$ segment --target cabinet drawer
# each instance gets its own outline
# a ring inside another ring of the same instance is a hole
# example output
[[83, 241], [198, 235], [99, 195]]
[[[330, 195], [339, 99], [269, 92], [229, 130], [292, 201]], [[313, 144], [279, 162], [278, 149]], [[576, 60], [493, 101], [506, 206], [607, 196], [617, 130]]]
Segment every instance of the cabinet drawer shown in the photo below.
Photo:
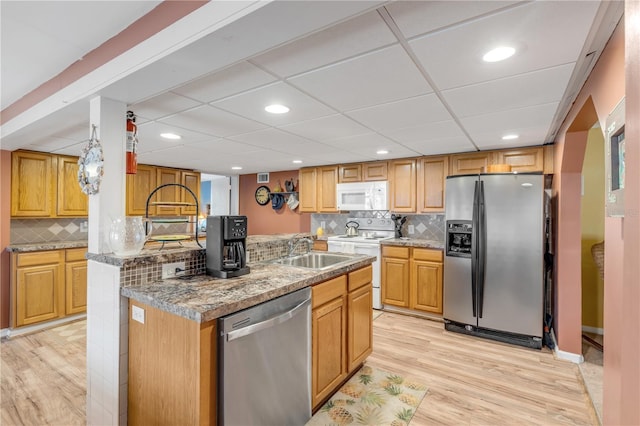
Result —
[[66, 249], [66, 261], [68, 262], [73, 261], [77, 261], [86, 260], [85, 256], [87, 251], [87, 248], [75, 248], [71, 249]]
[[315, 308], [324, 304], [334, 299], [342, 296], [346, 293], [347, 287], [347, 275], [342, 275], [342, 276], [317, 284], [312, 287], [312, 308]]
[[369, 283], [371, 283], [372, 279], [372, 266], [371, 265], [352, 272], [348, 274], [348, 291], [350, 292], [355, 290]]
[[409, 257], [409, 247], [386, 246], [382, 246], [382, 256], [387, 257], [392, 257], [408, 259]]
[[443, 250], [432, 249], [414, 248], [413, 251], [413, 256], [414, 260], [422, 260], [438, 262], [443, 262]]
[[21, 267], [39, 265], [55, 263], [59, 263], [64, 261], [64, 250], [52, 250], [50, 251], [42, 251], [26, 253], [21, 253], [17, 255], [17, 266]]

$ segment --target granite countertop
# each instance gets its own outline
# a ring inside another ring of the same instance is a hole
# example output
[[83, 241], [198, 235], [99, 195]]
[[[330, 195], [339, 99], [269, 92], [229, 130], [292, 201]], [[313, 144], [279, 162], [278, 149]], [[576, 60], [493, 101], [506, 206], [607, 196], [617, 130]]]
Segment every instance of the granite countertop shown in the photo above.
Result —
[[402, 238], [395, 238], [381, 241], [381, 245], [403, 246], [412, 247], [426, 248], [437, 249], [444, 249], [444, 243], [439, 241], [413, 238], [404, 237]]
[[352, 254], [353, 262], [336, 266], [322, 271], [263, 262], [249, 264], [251, 270], [248, 275], [227, 279], [222, 279], [204, 275], [195, 276], [189, 279], [168, 279], [141, 286], [121, 287], [121, 294], [131, 299], [188, 319], [202, 323], [239, 311], [305, 287], [316, 284], [363, 267], [370, 264], [375, 260], [374, 256]]
[[5, 249], [9, 252], [14, 252], [18, 253], [23, 252], [29, 252], [49, 250], [54, 250], [72, 248], [79, 248], [88, 246], [88, 242], [85, 240], [79, 240], [77, 241], [66, 241], [44, 242], [35, 243], [15, 244], [11, 244]]
[[[145, 264], [170, 262], [183, 259], [185, 254], [197, 250], [201, 251], [203, 256], [205, 255], [205, 249], [198, 246], [195, 241], [185, 241], [182, 245], [170, 244], [161, 249], [157, 244], [145, 245], [141, 252], [134, 255], [122, 256], [111, 253], [98, 254], [89, 252], [86, 256], [88, 260], [93, 260], [98, 262], [121, 267], [131, 267]], [[206, 245], [201, 240], [200, 244]]]

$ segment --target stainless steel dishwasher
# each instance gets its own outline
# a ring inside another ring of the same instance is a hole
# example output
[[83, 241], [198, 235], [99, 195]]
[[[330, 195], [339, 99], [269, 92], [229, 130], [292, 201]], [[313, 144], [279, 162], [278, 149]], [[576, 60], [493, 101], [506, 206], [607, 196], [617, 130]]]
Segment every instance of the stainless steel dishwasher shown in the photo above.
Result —
[[304, 425], [311, 417], [311, 288], [305, 288], [250, 308], [219, 319], [219, 372], [218, 419], [220, 425], [279, 425]]

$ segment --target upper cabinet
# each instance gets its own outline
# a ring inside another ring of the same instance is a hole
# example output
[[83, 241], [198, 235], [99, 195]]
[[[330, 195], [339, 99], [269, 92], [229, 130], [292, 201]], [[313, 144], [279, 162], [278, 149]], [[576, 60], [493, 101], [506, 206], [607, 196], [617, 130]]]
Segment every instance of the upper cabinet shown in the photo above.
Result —
[[489, 164], [491, 164], [491, 153], [487, 151], [488, 152], [478, 152], [455, 154], [450, 155], [450, 164], [449, 175], [479, 174], [484, 172]]
[[[200, 190], [201, 178], [199, 172], [187, 171], [183, 170], [181, 173], [181, 184], [183, 185], [193, 192], [196, 200], [200, 201]], [[195, 204], [190, 206], [185, 206], [181, 207], [180, 215], [198, 215]], [[194, 203], [194, 198], [187, 190], [182, 189], [181, 200], [186, 203]]]
[[299, 172], [299, 211], [305, 213], [311, 213], [316, 212], [317, 192], [317, 187], [316, 168], [302, 168]]
[[338, 183], [361, 182], [362, 180], [362, 164], [358, 163], [353, 164], [340, 165], [338, 171]]
[[535, 147], [531, 148], [513, 149], [495, 152], [495, 164], [507, 164], [511, 166], [511, 172], [534, 172], [543, 171], [544, 167], [544, 160], [543, 149], [539, 147]]
[[445, 183], [449, 168], [449, 160], [448, 156], [435, 156], [431, 157], [423, 157], [417, 160], [417, 211], [426, 213], [435, 212], [444, 212], [445, 206]]
[[16, 217], [85, 217], [88, 213], [88, 196], [82, 192], [77, 180], [78, 162], [78, 157], [62, 156], [37, 152], [15, 151], [12, 154], [12, 187], [11, 216]]
[[469, 153], [453, 154], [449, 155], [450, 161], [449, 175], [457, 175], [485, 173], [489, 165], [504, 164], [511, 166], [511, 172], [544, 172], [546, 175], [552, 173], [553, 167], [552, 149], [545, 147], [539, 146], [537, 147], [530, 147], [491, 151], [473, 152]]
[[[180, 215], [180, 206], [172, 206], [160, 205], [160, 203], [168, 203], [181, 201], [181, 191], [179, 187], [174, 185], [170, 185], [159, 190], [156, 194], [156, 201], [159, 205], [156, 205], [156, 216], [173, 216]], [[157, 187], [168, 184], [181, 184], [181, 170], [158, 167], [156, 169], [156, 181]]]
[[363, 181], [384, 181], [388, 179], [388, 163], [385, 161], [375, 161], [377, 162], [364, 163], [362, 164], [363, 176]]
[[[156, 168], [153, 166], [138, 164], [136, 174], [128, 174], [126, 177], [126, 215], [131, 216], [144, 216], [146, 213], [147, 199], [151, 192], [157, 187], [156, 182]], [[155, 215], [155, 206], [149, 205], [149, 216]]]
[[299, 206], [300, 212], [305, 213], [321, 212], [326, 213], [333, 212], [337, 212], [337, 205], [336, 186], [338, 182], [338, 176], [339, 170], [338, 166], [325, 166], [327, 167], [307, 168], [300, 169], [299, 176]]
[[400, 159], [389, 161], [388, 166], [389, 196], [389, 210], [396, 212], [416, 212], [416, 159]]

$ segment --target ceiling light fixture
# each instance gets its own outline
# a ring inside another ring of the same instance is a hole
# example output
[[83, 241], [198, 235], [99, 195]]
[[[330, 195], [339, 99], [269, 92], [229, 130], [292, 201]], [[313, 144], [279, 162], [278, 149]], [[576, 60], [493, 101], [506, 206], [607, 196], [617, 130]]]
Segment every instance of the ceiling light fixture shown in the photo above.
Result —
[[389, 153], [389, 151], [387, 150], [381, 149], [383, 150], [378, 150], [376, 153], [376, 154], [381, 155], [385, 155]]
[[162, 133], [159, 135], [163, 138], [173, 140], [177, 140], [181, 139], [181, 136], [177, 134], [171, 133]]
[[265, 111], [275, 114], [281, 114], [289, 112], [290, 110], [287, 106], [279, 104], [273, 104], [265, 107]]
[[298, 164], [302, 163], [302, 160], [293, 160], [292, 162], [296, 164]]
[[502, 137], [502, 140], [511, 140], [518, 139], [519, 135], [515, 134], [509, 134]]
[[238, 166], [232, 166], [231, 169], [234, 170], [242, 170], [242, 167]]
[[488, 51], [483, 57], [484, 62], [496, 62], [504, 60], [510, 57], [515, 53], [515, 49], [511, 47], [505, 46], [501, 46]]

